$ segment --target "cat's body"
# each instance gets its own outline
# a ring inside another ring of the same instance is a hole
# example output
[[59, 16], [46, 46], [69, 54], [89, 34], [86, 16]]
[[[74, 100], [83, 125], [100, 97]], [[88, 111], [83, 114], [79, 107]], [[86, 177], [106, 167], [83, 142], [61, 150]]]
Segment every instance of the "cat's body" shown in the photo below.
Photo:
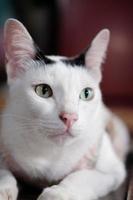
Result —
[[[101, 78], [100, 66], [104, 58], [109, 38], [109, 33], [106, 29], [98, 35], [93, 41], [91, 48], [85, 54], [78, 57], [69, 59], [64, 57], [48, 56], [50, 57], [42, 56], [36, 52], [33, 41], [22, 24], [14, 20], [9, 20], [5, 29], [5, 46], [7, 62], [7, 70], [9, 87], [9, 97], [6, 108], [4, 110], [2, 119], [1, 140], [1, 147], [2, 161], [4, 165], [0, 172], [0, 177], [2, 177], [4, 182], [5, 187], [0, 188], [0, 200], [3, 194], [5, 195], [4, 200], [8, 199], [7, 188], [13, 200], [17, 197], [17, 191], [15, 178], [10, 172], [27, 180], [38, 184], [45, 185], [45, 183], [59, 182], [59, 184], [45, 189], [39, 199], [48, 200], [92, 200], [100, 197], [117, 188], [123, 182], [125, 175], [124, 159], [128, 149], [128, 139], [127, 130], [123, 123], [104, 106], [99, 85]], [[10, 182], [11, 187], [5, 182]], [[3, 184], [0, 179], [0, 186]]]

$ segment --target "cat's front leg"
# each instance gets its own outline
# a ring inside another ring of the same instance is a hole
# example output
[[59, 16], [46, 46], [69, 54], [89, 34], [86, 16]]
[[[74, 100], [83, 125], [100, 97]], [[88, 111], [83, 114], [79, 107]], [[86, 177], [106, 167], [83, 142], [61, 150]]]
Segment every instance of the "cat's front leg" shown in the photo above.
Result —
[[77, 198], [77, 195], [74, 195], [70, 189], [69, 187], [63, 187], [59, 184], [60, 185], [55, 185], [45, 189], [44, 190], [37, 200], [79, 200], [81, 199]]
[[96, 166], [94, 170], [85, 169], [75, 172], [69, 175], [61, 181], [59, 185], [50, 187], [45, 189], [38, 199], [39, 200], [92, 200], [97, 199], [105, 195], [119, 187], [120, 185], [123, 181], [125, 177], [125, 168], [123, 162], [119, 160], [119, 159], [115, 153], [109, 140], [110, 139], [105, 136], [102, 146], [101, 150]]
[[16, 179], [14, 177], [9, 171], [4, 169], [0, 169], [0, 200], [16, 200], [18, 195], [18, 191]]

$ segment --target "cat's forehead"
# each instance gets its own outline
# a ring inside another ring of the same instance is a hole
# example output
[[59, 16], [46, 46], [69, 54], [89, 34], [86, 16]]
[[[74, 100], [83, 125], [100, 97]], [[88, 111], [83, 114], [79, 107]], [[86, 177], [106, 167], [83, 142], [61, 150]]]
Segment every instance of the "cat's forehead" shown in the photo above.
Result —
[[36, 54], [34, 58], [34, 60], [38, 60], [43, 62], [47, 65], [48, 64], [55, 64], [57, 62], [62, 62], [67, 65], [72, 66], [79, 66], [81, 67], [82, 65], [82, 68], [85, 64], [85, 57], [84, 53], [81, 54], [73, 57], [69, 57], [54, 55], [44, 55], [44, 54], [38, 47], [36, 53]]
[[51, 60], [56, 62], [61, 61], [69, 58], [65, 57], [66, 56], [60, 56], [50, 55], [46, 55], [48, 56], [44, 56]]
[[43, 63], [45, 62], [39, 61], [35, 61], [34, 66], [35, 67], [31, 66], [26, 74], [26, 80], [29, 81], [27, 82], [32, 81], [36, 83], [49, 81], [47, 82], [50, 83], [57, 83], [61, 84], [70, 82], [73, 84], [79, 83], [83, 84], [88, 82], [93, 84], [94, 83], [95, 85], [95, 82], [93, 78], [91, 76], [88, 71], [85, 67], [73, 66], [69, 63], [66, 64], [62, 59], [64, 60], [68, 59], [67, 58], [59, 56], [49, 56], [48, 58], [52, 60], [50, 61], [55, 61], [48, 64]]
[[56, 56], [46, 56], [48, 59], [52, 61], [52, 60], [56, 62], [60, 61], [69, 66], [73, 67], [78, 66], [76, 67], [80, 66], [78, 67], [84, 67], [85, 65], [85, 55], [83, 54], [82, 54], [72, 57]]

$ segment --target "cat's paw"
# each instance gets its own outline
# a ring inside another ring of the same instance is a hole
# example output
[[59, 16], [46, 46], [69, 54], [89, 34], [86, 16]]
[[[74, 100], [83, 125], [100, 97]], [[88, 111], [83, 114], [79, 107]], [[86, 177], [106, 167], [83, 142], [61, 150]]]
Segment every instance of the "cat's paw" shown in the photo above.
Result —
[[18, 189], [16, 184], [9, 184], [7, 185], [0, 183], [0, 200], [17, 200], [18, 193]]
[[44, 190], [37, 200], [78, 200], [77, 197], [75, 198], [72, 193], [68, 192], [66, 189], [61, 187], [57, 185], [56, 187], [56, 185], [45, 189]]

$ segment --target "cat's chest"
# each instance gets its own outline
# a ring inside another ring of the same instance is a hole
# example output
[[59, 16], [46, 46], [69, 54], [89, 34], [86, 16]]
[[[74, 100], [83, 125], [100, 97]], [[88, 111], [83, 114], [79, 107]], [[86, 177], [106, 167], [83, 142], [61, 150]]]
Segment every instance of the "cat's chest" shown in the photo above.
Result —
[[61, 180], [66, 176], [75, 171], [85, 169], [91, 169], [95, 166], [95, 162], [97, 158], [97, 147], [94, 145], [93, 147], [89, 149], [84, 153], [83, 152], [80, 156], [80, 152], [78, 153], [79, 155], [68, 154], [64, 154], [61, 158], [56, 156], [52, 158], [47, 159], [43, 157], [37, 158], [35, 156], [34, 160], [32, 157], [29, 159], [25, 158], [25, 160], [21, 160], [17, 161], [14, 158], [14, 157], [9, 154], [8, 155], [5, 160], [8, 166], [13, 173], [18, 177], [22, 179], [26, 180], [30, 182], [35, 182], [39, 180], [40, 185], [48, 185], [49, 182], [57, 182]]

